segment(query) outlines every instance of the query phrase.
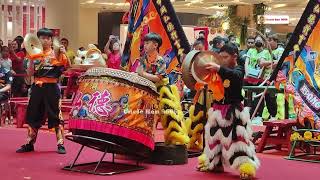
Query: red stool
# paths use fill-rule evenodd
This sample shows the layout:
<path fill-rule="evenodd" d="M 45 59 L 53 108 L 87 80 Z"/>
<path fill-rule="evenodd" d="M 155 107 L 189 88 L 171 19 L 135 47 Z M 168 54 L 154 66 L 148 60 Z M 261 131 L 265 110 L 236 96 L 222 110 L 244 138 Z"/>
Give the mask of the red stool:
<path fill-rule="evenodd" d="M 69 94 L 75 94 L 78 88 L 77 82 L 78 78 L 83 72 L 73 71 L 75 70 L 69 70 L 71 71 L 66 71 L 64 74 L 64 78 L 68 79 L 67 80 L 67 84 L 63 94 L 64 99 L 65 97 L 66 99 Z"/>
<path fill-rule="evenodd" d="M 28 97 L 11 97 L 10 100 L 10 106 L 12 111 L 11 112 L 11 113 L 13 117 L 17 117 L 17 104 L 20 103 L 28 103 L 29 99 Z"/>
<path fill-rule="evenodd" d="M 274 149 L 281 150 L 282 146 L 285 145 L 288 147 L 288 154 L 292 146 L 291 145 L 290 138 L 292 131 L 292 127 L 298 124 L 296 120 L 291 120 L 285 119 L 287 120 L 267 121 L 263 123 L 266 127 L 265 132 L 264 130 L 260 143 L 258 144 L 257 153 L 261 153 L 265 150 L 270 149 Z M 269 144 L 275 145 L 277 146 L 266 148 L 265 146 Z"/>
<path fill-rule="evenodd" d="M 9 99 L 7 100 L 1 101 L 0 104 L 0 126 L 1 126 L 3 122 L 4 124 L 7 117 L 8 119 L 8 123 L 11 119 L 11 112 L 10 105 L 10 101 Z"/>
<path fill-rule="evenodd" d="M 17 128 L 22 128 L 23 126 L 26 122 L 26 112 L 28 103 L 22 102 L 20 103 L 16 103 L 16 124 Z"/>

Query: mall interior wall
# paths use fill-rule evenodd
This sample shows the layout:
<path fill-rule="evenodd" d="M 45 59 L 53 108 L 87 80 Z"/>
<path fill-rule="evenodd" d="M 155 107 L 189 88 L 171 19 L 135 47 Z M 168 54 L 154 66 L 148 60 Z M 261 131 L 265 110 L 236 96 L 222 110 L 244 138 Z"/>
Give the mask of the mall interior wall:
<path fill-rule="evenodd" d="M 60 29 L 60 38 L 64 37 L 68 39 L 70 43 L 70 48 L 75 50 L 82 46 L 87 47 L 89 43 L 96 44 L 98 39 L 98 13 L 100 9 L 96 8 L 88 8 L 80 7 L 79 0 L 46 0 L 45 6 L 47 11 L 46 18 L 46 27 L 53 29 Z"/>
<path fill-rule="evenodd" d="M 79 8 L 80 8 L 78 0 L 46 0 L 45 6 L 46 8 L 46 27 L 53 29 L 60 29 L 60 38 L 64 37 L 68 39 L 70 43 L 70 47 L 74 49 L 78 46 L 79 42 Z"/>

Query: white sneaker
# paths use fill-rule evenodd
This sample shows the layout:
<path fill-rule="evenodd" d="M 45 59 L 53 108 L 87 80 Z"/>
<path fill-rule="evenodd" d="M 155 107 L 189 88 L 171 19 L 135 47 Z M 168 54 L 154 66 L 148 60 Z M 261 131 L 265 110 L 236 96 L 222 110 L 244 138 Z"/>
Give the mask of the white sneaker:
<path fill-rule="evenodd" d="M 272 117 L 271 115 L 271 119 L 270 117 L 269 121 L 274 121 L 278 120 L 277 117 Z"/>
<path fill-rule="evenodd" d="M 252 125 L 262 126 L 263 124 L 263 122 L 262 117 L 256 116 L 258 117 L 254 117 L 251 122 L 252 122 Z"/>

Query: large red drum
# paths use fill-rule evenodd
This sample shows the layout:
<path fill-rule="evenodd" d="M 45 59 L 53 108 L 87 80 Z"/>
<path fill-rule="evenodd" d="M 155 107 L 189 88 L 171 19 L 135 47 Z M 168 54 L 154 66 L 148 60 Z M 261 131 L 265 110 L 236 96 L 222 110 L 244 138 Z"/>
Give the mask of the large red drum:
<path fill-rule="evenodd" d="M 69 122 L 69 128 L 74 135 L 86 136 L 100 139 L 114 143 L 124 147 L 130 150 L 130 152 L 124 152 L 123 149 L 114 147 L 113 152 L 121 154 L 126 154 L 133 152 L 135 155 L 146 156 L 154 149 L 154 136 L 155 124 L 160 116 L 158 108 L 158 94 L 154 83 L 133 73 L 117 70 L 105 68 L 91 68 L 79 80 L 79 88 L 74 99 Z M 82 140 L 78 138 L 78 143 L 90 146 L 102 151 L 106 148 L 103 143 L 99 144 L 98 141 Z"/>

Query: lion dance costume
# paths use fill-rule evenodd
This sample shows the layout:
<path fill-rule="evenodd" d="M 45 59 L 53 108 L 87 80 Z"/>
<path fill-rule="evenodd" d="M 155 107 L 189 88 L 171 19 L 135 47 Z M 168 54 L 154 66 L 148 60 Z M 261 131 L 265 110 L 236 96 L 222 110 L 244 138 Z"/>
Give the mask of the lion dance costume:
<path fill-rule="evenodd" d="M 183 145 L 188 144 L 190 140 L 187 133 L 187 128 L 185 124 L 184 117 L 182 110 L 179 92 L 177 86 L 175 85 L 169 85 L 167 83 L 163 83 L 167 85 L 159 86 L 160 98 L 160 110 L 162 110 L 161 119 L 162 126 L 163 126 L 165 131 L 164 136 L 165 142 L 166 144 L 179 145 Z M 167 79 L 164 81 L 168 81 Z"/>
<path fill-rule="evenodd" d="M 208 112 L 208 119 L 205 128 L 205 147 L 203 153 L 199 158 L 198 170 L 203 171 L 223 171 L 223 166 L 228 166 L 239 171 L 241 176 L 244 174 L 249 177 L 254 177 L 256 170 L 259 166 L 259 160 L 257 159 L 254 146 L 250 139 L 252 134 L 250 124 L 250 119 L 249 110 L 242 105 L 241 102 L 243 98 L 241 94 L 242 85 L 244 74 L 244 70 L 243 66 L 237 66 L 233 69 L 221 67 L 217 74 L 220 79 L 221 85 L 223 85 L 222 91 L 224 96 L 219 100 L 215 99 L 212 106 Z M 210 82 L 209 85 L 210 90 Z"/>

